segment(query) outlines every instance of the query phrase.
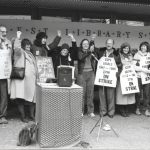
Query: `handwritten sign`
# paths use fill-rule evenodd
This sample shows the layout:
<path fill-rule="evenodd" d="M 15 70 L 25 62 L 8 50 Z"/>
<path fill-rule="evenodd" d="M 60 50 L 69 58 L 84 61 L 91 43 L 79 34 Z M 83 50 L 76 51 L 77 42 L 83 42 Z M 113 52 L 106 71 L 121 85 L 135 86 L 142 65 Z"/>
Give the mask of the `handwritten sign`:
<path fill-rule="evenodd" d="M 6 79 L 10 78 L 10 76 L 12 68 L 11 53 L 9 50 L 4 50 L 0 49 L 0 79 Z"/>
<path fill-rule="evenodd" d="M 47 79 L 49 78 L 53 79 L 51 78 L 55 78 L 53 65 L 52 60 L 52 58 L 51 57 L 47 57 L 37 56 L 36 58 L 38 70 L 39 78 L 39 82 L 43 83 L 46 82 Z"/>
<path fill-rule="evenodd" d="M 138 81 L 136 73 L 132 65 L 125 65 L 123 68 L 123 69 L 120 75 L 120 79 L 122 94 L 128 94 L 135 93 L 139 92 Z"/>
<path fill-rule="evenodd" d="M 103 57 L 98 61 L 97 72 L 96 70 L 95 85 L 97 85 L 111 87 L 116 87 L 116 83 L 117 79 L 116 76 L 116 72 L 118 72 L 118 69 L 115 62 L 114 58 L 104 57 Z"/>
<path fill-rule="evenodd" d="M 148 69 L 148 65 L 150 64 L 150 54 L 148 53 L 146 57 L 143 56 L 140 60 L 140 64 L 142 68 Z M 142 84 L 146 84 L 150 83 L 150 74 L 148 73 L 141 72 L 141 76 Z"/>

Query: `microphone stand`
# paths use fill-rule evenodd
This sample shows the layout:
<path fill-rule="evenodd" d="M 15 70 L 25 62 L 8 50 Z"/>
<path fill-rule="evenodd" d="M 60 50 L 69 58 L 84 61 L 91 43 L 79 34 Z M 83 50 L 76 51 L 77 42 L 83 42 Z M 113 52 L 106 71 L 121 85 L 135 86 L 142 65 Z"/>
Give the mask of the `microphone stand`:
<path fill-rule="evenodd" d="M 100 118 L 99 119 L 91 130 L 90 133 L 91 134 L 96 127 L 99 126 L 99 128 L 97 138 L 97 143 L 99 141 L 100 131 L 103 125 L 107 125 L 106 124 L 103 120 L 103 114 L 101 108 L 100 111 Z M 110 131 L 111 129 L 118 138 L 119 136 L 113 128 L 107 123 L 109 125 L 110 129 Z M 93 53 L 91 54 L 97 62 L 99 61 Z M 105 94 L 104 91 L 104 85 L 102 86 L 103 88 L 103 96 Z M 99 102 L 100 102 L 100 101 L 99 100 Z M 101 105 L 101 104 L 100 103 L 100 105 Z M 98 126 L 98 124 L 99 124 L 99 125 Z"/>

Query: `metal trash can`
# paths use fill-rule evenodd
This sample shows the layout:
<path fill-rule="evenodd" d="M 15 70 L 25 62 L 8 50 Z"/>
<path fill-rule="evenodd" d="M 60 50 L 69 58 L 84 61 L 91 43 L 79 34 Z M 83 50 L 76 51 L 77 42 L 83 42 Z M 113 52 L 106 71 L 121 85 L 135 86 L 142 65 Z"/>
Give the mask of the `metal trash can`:
<path fill-rule="evenodd" d="M 75 84 L 70 87 L 60 87 L 56 84 L 52 83 L 46 84 L 48 83 L 41 83 L 37 84 L 37 89 L 36 116 L 36 121 L 39 125 L 38 140 L 40 147 L 58 147 L 70 145 L 80 140 L 81 140 L 82 117 L 81 115 L 82 113 L 82 102 L 83 88 Z"/>

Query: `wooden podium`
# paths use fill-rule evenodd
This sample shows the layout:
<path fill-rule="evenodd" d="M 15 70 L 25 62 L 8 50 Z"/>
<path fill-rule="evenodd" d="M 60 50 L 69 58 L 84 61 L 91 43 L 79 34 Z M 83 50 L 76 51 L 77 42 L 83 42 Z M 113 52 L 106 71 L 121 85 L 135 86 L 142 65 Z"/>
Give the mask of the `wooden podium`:
<path fill-rule="evenodd" d="M 37 96 L 36 107 L 36 121 L 39 125 L 39 129 L 38 140 L 40 147 L 59 147 L 73 144 L 81 139 L 82 118 L 81 113 L 82 115 L 82 102 L 83 88 L 75 84 L 70 87 L 59 87 L 57 84 L 53 83 L 41 83 L 37 84 L 37 91 L 36 98 Z"/>

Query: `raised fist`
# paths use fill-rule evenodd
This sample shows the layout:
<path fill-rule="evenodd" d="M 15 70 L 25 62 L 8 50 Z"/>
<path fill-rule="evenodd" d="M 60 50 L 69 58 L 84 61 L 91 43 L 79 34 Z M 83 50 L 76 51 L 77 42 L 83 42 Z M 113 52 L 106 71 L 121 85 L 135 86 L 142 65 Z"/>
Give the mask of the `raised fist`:
<path fill-rule="evenodd" d="M 57 34 L 60 38 L 61 37 L 61 33 L 62 34 L 60 30 L 57 30 Z"/>
<path fill-rule="evenodd" d="M 17 38 L 20 39 L 22 32 L 21 31 L 17 31 Z"/>
<path fill-rule="evenodd" d="M 94 39 L 98 36 L 96 34 L 92 34 L 91 37 L 92 40 L 96 40 Z"/>

